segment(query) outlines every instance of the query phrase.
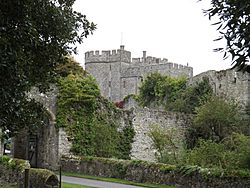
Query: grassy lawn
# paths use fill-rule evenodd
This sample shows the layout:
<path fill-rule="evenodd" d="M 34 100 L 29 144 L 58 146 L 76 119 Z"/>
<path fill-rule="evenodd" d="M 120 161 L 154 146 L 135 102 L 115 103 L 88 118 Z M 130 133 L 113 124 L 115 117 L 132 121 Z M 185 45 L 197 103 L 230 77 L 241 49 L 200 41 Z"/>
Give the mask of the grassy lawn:
<path fill-rule="evenodd" d="M 94 188 L 92 187 L 86 186 L 74 184 L 64 183 L 62 184 L 62 188 Z"/>
<path fill-rule="evenodd" d="M 90 179 L 103 181 L 110 182 L 125 184 L 132 185 L 140 186 L 144 187 L 153 188 L 175 188 L 172 186 L 162 185 L 154 184 L 138 183 L 133 182 L 125 180 L 113 178 L 108 178 L 93 176 L 85 175 L 77 173 L 65 172 L 61 173 L 66 176 L 80 177 Z"/>

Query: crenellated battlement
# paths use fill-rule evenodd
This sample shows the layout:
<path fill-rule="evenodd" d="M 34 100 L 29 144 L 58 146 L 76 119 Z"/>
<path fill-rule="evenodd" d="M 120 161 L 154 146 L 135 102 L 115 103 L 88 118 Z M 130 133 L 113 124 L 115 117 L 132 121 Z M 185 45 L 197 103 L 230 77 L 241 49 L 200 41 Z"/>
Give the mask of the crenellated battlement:
<path fill-rule="evenodd" d="M 168 59 L 164 58 L 163 59 L 150 56 L 145 57 L 147 58 L 132 58 L 132 64 L 164 64 L 168 63 Z"/>
<path fill-rule="evenodd" d="M 121 75 L 123 76 L 121 77 L 129 77 L 140 76 L 153 72 L 163 72 L 161 73 L 171 72 L 177 75 L 177 77 L 179 73 L 186 73 L 184 74 L 188 77 L 192 76 L 193 68 L 188 66 L 183 65 L 170 62 L 162 61 L 161 63 L 157 64 L 147 64 L 143 66 L 135 65 L 134 66 L 132 65 L 125 69 L 122 69 Z"/>
<path fill-rule="evenodd" d="M 131 61 L 131 52 L 124 50 L 124 46 L 121 46 L 120 49 L 115 50 L 101 51 L 90 51 L 85 53 L 85 66 L 86 70 L 92 74 L 96 79 L 98 83 L 101 90 L 102 95 L 108 98 L 113 101 L 120 101 L 126 96 L 130 94 L 137 94 L 139 90 L 140 83 L 148 74 L 152 73 L 157 72 L 163 75 L 167 75 L 173 77 L 179 77 L 183 76 L 188 78 L 193 76 L 193 71 L 192 67 L 190 67 L 170 62 L 165 58 L 162 59 L 146 55 L 146 51 L 143 51 L 143 58 L 133 58 Z"/>
<path fill-rule="evenodd" d="M 124 46 L 120 46 L 122 47 L 119 49 L 110 51 L 110 50 L 105 51 L 101 51 L 101 52 L 97 50 L 98 51 L 90 51 L 85 53 L 85 64 L 91 63 L 104 62 L 121 62 L 130 63 L 131 61 L 131 52 L 124 50 Z"/>

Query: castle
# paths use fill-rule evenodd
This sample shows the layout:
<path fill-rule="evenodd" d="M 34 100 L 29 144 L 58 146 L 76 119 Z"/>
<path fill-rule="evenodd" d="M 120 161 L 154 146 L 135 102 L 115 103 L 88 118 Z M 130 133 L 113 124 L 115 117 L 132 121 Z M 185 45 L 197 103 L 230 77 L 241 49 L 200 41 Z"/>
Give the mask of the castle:
<path fill-rule="evenodd" d="M 117 50 L 109 51 L 103 51 L 99 55 L 99 51 L 93 52 L 86 52 L 85 56 L 86 66 L 86 70 L 92 74 L 96 79 L 100 87 L 102 95 L 114 101 L 119 101 L 129 94 L 137 94 L 140 84 L 148 73 L 156 72 L 174 77 L 185 76 L 189 78 L 187 84 L 190 86 L 200 82 L 204 77 L 208 78 L 210 84 L 215 94 L 229 100 L 233 100 L 244 106 L 250 102 L 250 73 L 236 72 L 235 70 L 207 71 L 193 77 L 193 69 L 190 67 L 171 63 L 166 59 L 161 59 L 147 56 L 145 51 L 142 58 L 131 59 L 131 53 L 124 50 L 124 46 Z M 30 160 L 31 165 L 38 167 L 57 169 L 61 156 L 72 156 L 71 152 L 72 142 L 65 129 L 55 127 L 56 109 L 56 103 L 58 95 L 58 89 L 53 86 L 50 91 L 44 94 L 39 93 L 37 89 L 30 90 L 29 97 L 35 99 L 43 104 L 47 111 L 48 117 L 46 126 L 39 128 L 36 135 L 29 135 L 27 131 L 21 132 L 13 140 L 13 149 L 12 153 L 14 157 Z M 175 112 L 168 112 L 158 109 L 142 108 L 138 106 L 135 108 L 131 97 L 126 103 L 124 107 L 129 110 L 122 111 L 124 114 L 115 119 L 120 122 L 121 127 L 132 125 L 136 133 L 133 141 L 130 158 L 149 161 L 155 161 L 155 150 L 152 150 L 152 139 L 148 136 L 152 126 L 156 124 L 165 129 L 174 128 L 179 131 L 177 135 L 180 140 L 184 139 L 185 131 L 190 124 L 192 117 L 191 115 Z M 3 144 L 0 138 L 0 156 L 3 152 Z"/>
<path fill-rule="evenodd" d="M 130 94 L 138 94 L 140 85 L 143 80 L 147 75 L 151 73 L 158 72 L 163 75 L 167 75 L 173 77 L 179 77 L 183 76 L 189 78 L 193 76 L 193 69 L 192 67 L 176 64 L 168 61 L 168 59 L 162 59 L 149 56 L 146 55 L 146 51 L 143 51 L 143 58 L 131 58 L 131 52 L 125 50 L 122 44 L 118 50 L 106 51 L 98 52 L 100 51 L 90 51 L 85 53 L 85 69 L 96 78 L 98 84 L 101 91 L 101 95 L 112 101 L 121 101 L 126 96 Z"/>

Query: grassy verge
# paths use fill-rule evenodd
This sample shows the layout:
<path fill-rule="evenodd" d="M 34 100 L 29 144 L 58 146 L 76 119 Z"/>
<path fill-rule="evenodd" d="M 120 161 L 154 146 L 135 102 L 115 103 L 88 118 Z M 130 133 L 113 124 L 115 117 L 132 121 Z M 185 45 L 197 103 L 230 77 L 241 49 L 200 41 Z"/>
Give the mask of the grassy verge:
<path fill-rule="evenodd" d="M 154 184 L 138 183 L 125 180 L 114 178 L 109 178 L 93 176 L 85 175 L 77 173 L 69 172 L 62 172 L 62 175 L 76 177 L 78 177 L 90 179 L 102 181 L 111 182 L 124 184 L 131 185 L 139 186 L 151 188 L 175 188 L 172 186 L 162 185 Z"/>
<path fill-rule="evenodd" d="M 2 187 L 0 188 L 18 188 L 18 186 L 11 185 L 7 185 Z"/>
<path fill-rule="evenodd" d="M 94 188 L 92 187 L 86 186 L 74 184 L 64 183 L 62 184 L 62 188 Z M 18 188 L 18 186 L 15 186 L 8 185 L 1 187 L 2 188 Z"/>
<path fill-rule="evenodd" d="M 67 183 L 63 183 L 62 186 L 62 188 L 94 188 L 92 187 L 86 186 L 74 184 Z"/>

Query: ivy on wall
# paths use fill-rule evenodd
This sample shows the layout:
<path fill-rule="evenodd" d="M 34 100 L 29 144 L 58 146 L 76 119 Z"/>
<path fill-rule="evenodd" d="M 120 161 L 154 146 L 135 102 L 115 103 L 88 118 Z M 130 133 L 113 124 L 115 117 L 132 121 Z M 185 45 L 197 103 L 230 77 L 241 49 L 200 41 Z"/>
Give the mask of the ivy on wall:
<path fill-rule="evenodd" d="M 120 125 L 121 112 L 111 103 L 100 96 L 100 91 L 93 77 L 89 75 L 82 76 L 75 74 L 69 74 L 68 76 L 60 78 L 58 82 L 59 94 L 57 104 L 57 127 L 64 127 L 72 143 L 71 151 L 77 155 L 108 157 L 113 157 L 127 159 L 129 158 L 134 132 L 132 125 L 128 123 L 124 128 L 120 129 L 119 125 Z"/>
<path fill-rule="evenodd" d="M 164 76 L 158 73 L 153 73 L 147 76 L 147 77 L 139 89 L 140 90 L 138 98 L 139 103 L 143 106 L 162 106 L 168 111 L 172 111 L 188 113 L 194 113 L 197 106 L 199 106 L 202 101 L 206 99 L 206 97 L 212 94 L 212 89 L 209 83 L 208 78 L 203 78 L 203 80 L 195 85 L 187 87 L 187 80 L 184 78 L 172 78 L 168 76 Z"/>

